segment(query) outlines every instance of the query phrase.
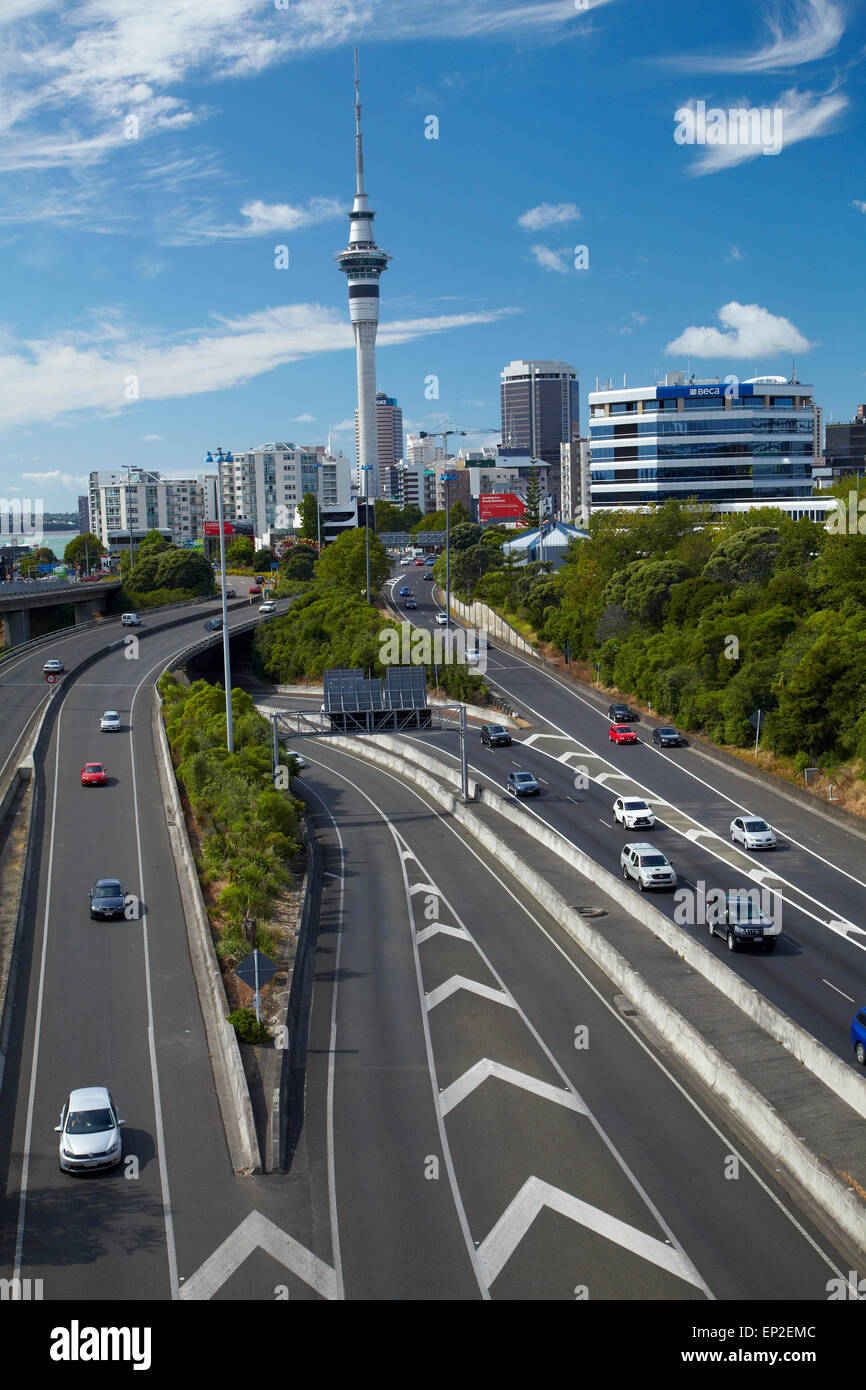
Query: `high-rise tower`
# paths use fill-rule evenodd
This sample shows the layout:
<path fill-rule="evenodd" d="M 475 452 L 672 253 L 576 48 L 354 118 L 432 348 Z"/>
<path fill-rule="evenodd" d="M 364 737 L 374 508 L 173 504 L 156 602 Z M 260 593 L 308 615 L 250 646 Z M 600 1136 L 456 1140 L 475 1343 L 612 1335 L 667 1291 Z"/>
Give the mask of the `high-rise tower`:
<path fill-rule="evenodd" d="M 348 279 L 350 316 L 355 336 L 358 391 L 358 439 L 359 485 L 361 492 L 374 499 L 380 495 L 376 394 L 375 348 L 379 311 L 379 279 L 391 257 L 376 245 L 373 229 L 374 214 L 369 208 L 364 187 L 358 64 L 358 52 L 355 48 L 355 112 L 356 192 L 350 218 L 349 246 L 334 258 Z"/>

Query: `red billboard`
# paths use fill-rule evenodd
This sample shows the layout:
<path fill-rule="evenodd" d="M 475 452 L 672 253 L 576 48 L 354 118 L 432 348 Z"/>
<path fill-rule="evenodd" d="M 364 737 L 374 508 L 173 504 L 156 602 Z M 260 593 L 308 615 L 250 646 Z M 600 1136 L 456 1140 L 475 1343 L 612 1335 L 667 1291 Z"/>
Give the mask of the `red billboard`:
<path fill-rule="evenodd" d="M 496 494 L 482 494 L 479 498 L 479 518 L 480 522 L 495 520 L 510 520 L 521 519 L 525 511 L 525 504 L 521 498 L 512 493 L 500 493 Z"/>
<path fill-rule="evenodd" d="M 205 521 L 204 526 L 204 532 L 205 536 L 213 536 L 218 537 L 220 533 L 218 521 Z M 230 536 L 234 535 L 234 529 L 232 523 L 228 522 L 223 522 L 223 532 L 224 536 Z"/>

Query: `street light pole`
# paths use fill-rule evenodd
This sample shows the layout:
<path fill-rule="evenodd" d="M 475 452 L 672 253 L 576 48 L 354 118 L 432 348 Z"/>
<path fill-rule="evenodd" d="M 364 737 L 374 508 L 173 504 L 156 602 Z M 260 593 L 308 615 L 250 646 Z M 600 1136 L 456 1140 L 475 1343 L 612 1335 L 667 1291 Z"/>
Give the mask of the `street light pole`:
<path fill-rule="evenodd" d="M 442 475 L 445 488 L 446 534 L 446 613 L 448 617 L 450 628 L 450 509 L 449 505 L 450 491 L 449 486 L 451 481 L 456 481 L 456 473 L 450 472 Z"/>
<path fill-rule="evenodd" d="M 233 462 L 231 452 L 224 456 L 220 447 L 216 454 L 217 476 L 217 502 L 220 549 L 220 564 L 222 599 L 222 622 L 225 698 L 227 735 L 227 748 L 230 753 L 234 753 L 230 660 L 226 584 L 224 517 L 221 469 L 222 462 Z M 206 463 L 213 463 L 214 459 L 209 451 L 206 457 Z"/>
<path fill-rule="evenodd" d="M 370 591 L 370 565 L 369 542 L 369 502 L 367 481 L 365 478 L 365 493 L 363 499 L 364 506 L 366 573 L 366 600 L 368 604 L 372 602 Z M 361 472 L 369 473 L 372 469 L 372 465 L 361 465 Z"/>

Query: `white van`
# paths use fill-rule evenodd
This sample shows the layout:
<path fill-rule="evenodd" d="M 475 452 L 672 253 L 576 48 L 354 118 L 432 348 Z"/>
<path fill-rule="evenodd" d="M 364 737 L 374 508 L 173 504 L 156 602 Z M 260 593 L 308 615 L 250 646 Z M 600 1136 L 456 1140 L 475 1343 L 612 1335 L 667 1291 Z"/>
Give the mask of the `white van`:
<path fill-rule="evenodd" d="M 121 624 L 125 626 L 135 626 L 140 625 L 141 620 L 135 612 L 128 612 L 121 615 Z"/>

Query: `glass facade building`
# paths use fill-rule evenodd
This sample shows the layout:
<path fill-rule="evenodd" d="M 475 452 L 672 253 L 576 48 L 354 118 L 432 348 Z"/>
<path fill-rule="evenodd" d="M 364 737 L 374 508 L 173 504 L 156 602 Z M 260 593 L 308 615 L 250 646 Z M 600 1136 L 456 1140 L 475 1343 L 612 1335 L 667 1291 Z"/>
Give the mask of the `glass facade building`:
<path fill-rule="evenodd" d="M 580 439 L 579 386 L 575 369 L 567 363 L 558 361 L 514 361 L 501 372 L 501 442 L 503 448 L 525 453 L 550 466 L 550 486 L 558 509 L 561 505 L 560 464 L 560 445 Z"/>
<path fill-rule="evenodd" d="M 710 503 L 753 503 L 811 497 L 814 425 L 813 387 L 777 378 L 757 378 L 750 381 L 679 381 L 654 387 L 590 392 L 591 508 L 656 504 L 671 498 L 691 498 Z"/>

